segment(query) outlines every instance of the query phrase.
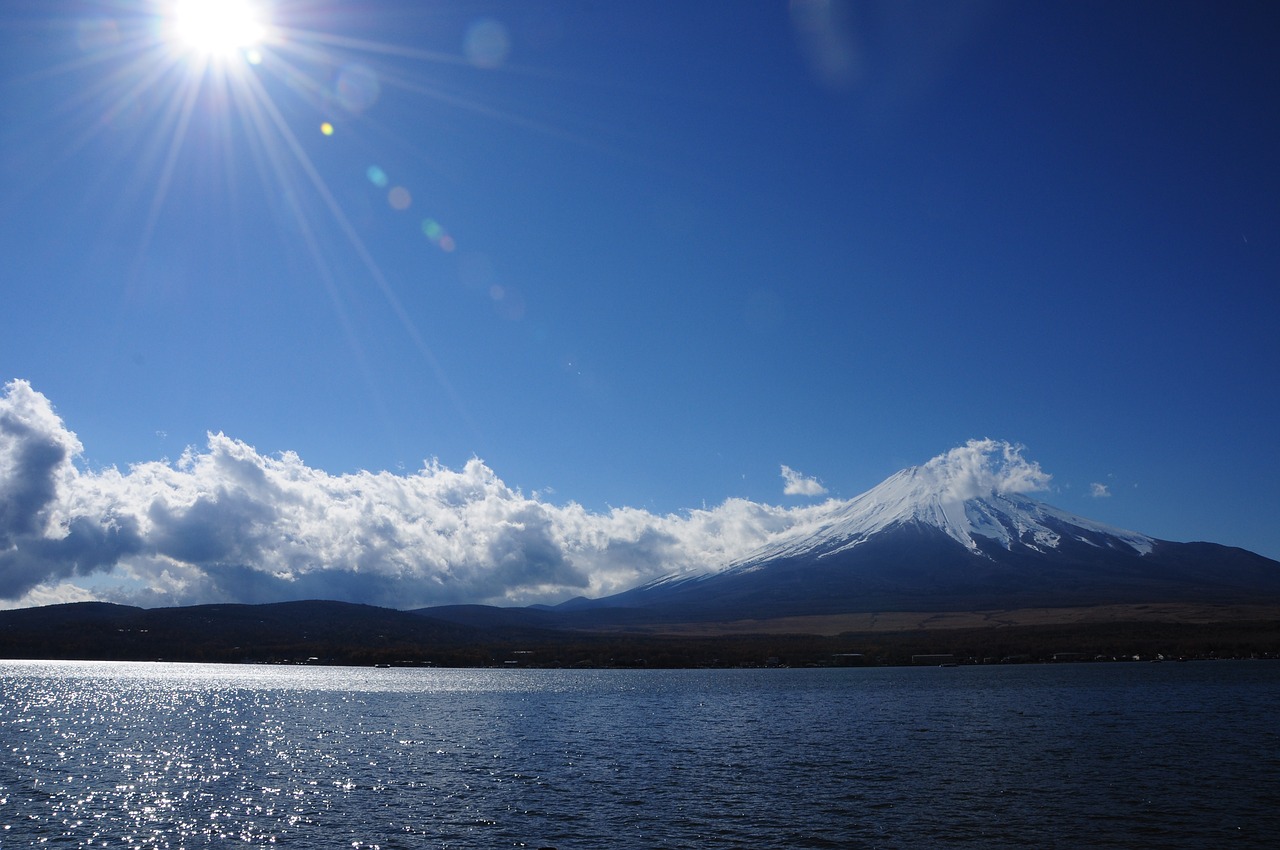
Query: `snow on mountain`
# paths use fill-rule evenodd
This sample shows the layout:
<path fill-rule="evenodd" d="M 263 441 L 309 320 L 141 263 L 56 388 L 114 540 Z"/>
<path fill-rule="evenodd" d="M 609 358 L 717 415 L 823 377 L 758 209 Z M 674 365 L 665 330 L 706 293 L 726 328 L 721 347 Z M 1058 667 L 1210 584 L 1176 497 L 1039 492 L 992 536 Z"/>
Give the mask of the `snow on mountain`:
<path fill-rule="evenodd" d="M 1028 494 L 1047 489 L 1051 476 L 1023 457 L 1020 445 L 977 439 L 892 476 L 863 495 L 794 511 L 788 524 L 746 557 L 702 573 L 677 573 L 606 598 L 574 601 L 574 611 L 626 611 L 627 621 L 738 621 L 853 612 L 898 611 L 967 611 L 1148 603 L 1238 604 L 1263 598 L 1280 600 L 1280 564 L 1251 552 L 1210 543 L 1176 543 L 1113 527 L 1054 508 Z"/>
<path fill-rule="evenodd" d="M 810 555 L 824 558 L 860 545 L 874 535 L 892 527 L 913 522 L 938 528 L 975 555 L 984 555 L 979 539 L 990 540 L 1007 550 L 1021 545 L 1041 552 L 1059 547 L 1064 533 L 1087 545 L 1121 545 L 1141 554 L 1150 553 L 1155 539 L 1142 534 L 1109 526 L 1053 507 L 1024 494 L 1046 489 L 1051 478 L 1037 463 L 1023 459 L 1021 446 L 994 440 L 972 440 L 921 465 L 900 471 L 867 492 L 850 500 L 832 500 L 812 513 L 809 521 L 797 524 L 747 556 L 729 565 L 723 572 L 748 572 L 776 559 Z"/>

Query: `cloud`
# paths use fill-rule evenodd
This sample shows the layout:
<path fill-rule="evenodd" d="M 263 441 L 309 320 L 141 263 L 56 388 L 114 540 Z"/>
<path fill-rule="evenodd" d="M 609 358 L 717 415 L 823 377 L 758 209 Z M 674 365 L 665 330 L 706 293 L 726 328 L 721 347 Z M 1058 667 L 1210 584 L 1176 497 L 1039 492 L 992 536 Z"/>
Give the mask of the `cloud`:
<path fill-rule="evenodd" d="M 1043 471 L 1039 464 L 1022 458 L 1023 445 L 988 439 L 979 440 L 975 439 L 932 459 L 918 469 L 918 473 L 930 481 L 930 486 L 947 501 L 962 501 L 995 493 L 1022 493 L 1046 490 L 1052 477 Z"/>
<path fill-rule="evenodd" d="M 112 566 L 121 556 L 136 551 L 140 544 L 133 521 L 107 508 L 91 517 L 66 513 L 59 497 L 74 486 L 79 476 L 71 461 L 82 449 L 76 435 L 65 428 L 44 396 L 34 391 L 26 382 L 17 381 L 6 384 L 4 397 L 0 398 L 0 598 L 14 598 L 50 581 L 89 574 Z"/>
<path fill-rule="evenodd" d="M 1106 498 L 1111 496 L 1111 493 L 1107 484 L 1095 482 L 1090 484 L 1090 495 L 1094 498 Z"/>
<path fill-rule="evenodd" d="M 790 534 L 821 527 L 850 503 L 837 500 L 790 509 L 733 498 L 715 507 L 663 515 L 629 507 L 594 513 L 575 503 L 553 504 L 509 486 L 478 457 L 453 470 L 432 459 L 412 473 L 361 471 L 336 476 L 309 466 L 294 452 L 267 455 L 223 433 L 209 434 L 203 448 L 188 447 L 176 461 L 146 461 L 126 468 L 82 469 L 75 463 L 83 448 L 44 396 L 24 381 L 12 381 L 0 393 L 0 606 L 96 599 L 148 606 L 327 598 L 405 609 L 460 602 L 518 605 L 608 595 L 666 575 L 718 570 Z M 912 472 L 931 477 L 952 496 L 1044 489 L 1050 479 L 1013 444 L 982 439 L 949 451 Z M 787 494 L 819 495 L 825 491 L 817 480 L 782 466 Z"/>
<path fill-rule="evenodd" d="M 715 508 L 663 515 L 625 507 L 595 514 L 574 503 L 556 505 L 508 486 L 478 458 L 455 470 L 431 460 L 411 474 L 365 471 L 335 476 L 309 466 L 293 452 L 270 456 L 224 434 L 209 434 L 204 448 L 188 448 L 176 462 L 149 461 L 121 469 L 81 470 L 73 462 L 83 448 L 44 396 L 23 381 L 13 381 L 0 394 L 0 600 L 32 602 L 85 598 L 87 582 L 98 598 L 144 605 L 277 601 L 304 598 L 330 598 L 405 608 L 457 602 L 524 604 L 609 594 L 670 573 L 720 568 L 805 520 L 805 512 L 732 499 Z"/>
<path fill-rule="evenodd" d="M 827 489 L 815 478 L 804 475 L 786 465 L 781 465 L 781 474 L 784 480 L 784 495 L 818 496 L 827 493 Z"/>
<path fill-rule="evenodd" d="M 16 381 L 6 385 L 0 413 L 0 546 L 11 544 L 15 539 L 39 532 L 47 523 L 50 508 L 55 499 L 59 484 L 74 474 L 70 459 L 83 449 L 75 435 L 64 428 L 45 398 L 25 382 Z"/>

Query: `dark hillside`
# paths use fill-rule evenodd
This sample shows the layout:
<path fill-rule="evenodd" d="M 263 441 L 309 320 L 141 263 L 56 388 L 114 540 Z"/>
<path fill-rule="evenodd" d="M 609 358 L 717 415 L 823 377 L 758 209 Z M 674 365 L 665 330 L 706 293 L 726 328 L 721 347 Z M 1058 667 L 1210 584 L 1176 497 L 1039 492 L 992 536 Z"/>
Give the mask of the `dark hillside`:
<path fill-rule="evenodd" d="M 212 605 L 148 610 L 93 602 L 0 612 L 0 655 L 10 658 L 210 661 L 340 659 L 356 662 L 394 658 L 406 652 L 424 653 L 481 644 L 484 634 L 476 629 L 394 610 L 338 602 L 306 601 L 263 605 Z"/>
<path fill-rule="evenodd" d="M 152 610 L 88 603 L 0 612 L 0 659 L 142 660 L 466 666 L 572 667 L 831 666 L 853 664 L 908 664 L 919 654 L 953 654 L 958 660 L 995 661 L 1011 658 L 1049 662 L 1059 652 L 1085 659 L 1149 657 L 1225 658 L 1280 655 L 1280 620 L 1242 620 L 1209 623 L 1133 621 L 849 632 L 827 636 L 816 634 L 649 634 L 632 631 L 593 632 L 500 625 L 502 609 L 467 613 L 491 619 L 491 627 L 469 627 L 413 613 L 337 602 L 297 602 L 269 605 L 214 605 Z"/>

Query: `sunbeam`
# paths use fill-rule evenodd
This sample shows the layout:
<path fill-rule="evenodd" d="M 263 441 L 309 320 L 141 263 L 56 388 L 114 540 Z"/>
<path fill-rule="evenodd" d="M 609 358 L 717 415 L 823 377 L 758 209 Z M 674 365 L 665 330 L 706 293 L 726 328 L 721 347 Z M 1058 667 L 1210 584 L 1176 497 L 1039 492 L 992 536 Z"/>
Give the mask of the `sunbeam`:
<path fill-rule="evenodd" d="M 131 154 L 120 162 L 129 176 L 111 203 L 118 221 L 133 220 L 129 280 L 139 280 L 154 255 L 155 236 L 177 204 L 192 205 L 192 195 L 176 196 L 178 182 L 224 204 L 252 203 L 246 198 L 235 200 L 237 148 L 254 162 L 265 199 L 290 198 L 283 237 L 298 240 L 339 322 L 354 361 L 367 368 L 365 356 L 334 269 L 345 261 L 334 251 L 343 242 L 365 271 L 364 278 L 389 309 L 462 421 L 475 428 L 463 401 L 420 326 L 406 306 L 330 182 L 334 175 L 315 162 L 314 153 L 302 140 L 302 127 L 321 127 L 331 137 L 338 112 L 351 123 L 376 102 L 381 79 L 390 74 L 369 68 L 373 56 L 406 58 L 395 45 L 325 33 L 313 25 L 324 21 L 313 14 L 308 28 L 293 28 L 276 19 L 270 4 L 248 0 L 116 0 L 111 16 L 83 23 L 82 57 L 45 73 L 93 76 L 74 97 L 50 105 L 49 114 L 77 128 L 59 158 L 68 159 L 112 141 Z M 432 218 L 428 240 L 448 253 L 457 242 Z M 410 51 L 412 61 L 465 66 L 456 56 Z M 132 115 L 124 132 L 132 135 L 132 144 L 119 145 L 121 130 L 111 116 Z M 191 185 L 193 175 L 221 175 L 216 185 Z M 118 176 L 111 170 L 101 173 L 101 191 L 108 192 Z M 325 228 L 334 230 L 337 240 L 319 235 Z"/>

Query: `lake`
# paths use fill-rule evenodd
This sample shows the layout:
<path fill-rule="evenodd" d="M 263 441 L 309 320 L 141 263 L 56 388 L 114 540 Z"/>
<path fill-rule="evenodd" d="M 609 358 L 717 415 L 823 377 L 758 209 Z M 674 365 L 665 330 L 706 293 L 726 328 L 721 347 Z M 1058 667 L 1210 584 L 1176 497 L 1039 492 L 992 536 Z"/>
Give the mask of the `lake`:
<path fill-rule="evenodd" d="M 1280 662 L 1115 663 L 977 667 L 786 670 L 457 670 L 0 661 L 0 848 L 36 846 L 183 848 L 214 846 L 317 848 L 584 848 L 1271 847 L 1280 831 Z"/>

